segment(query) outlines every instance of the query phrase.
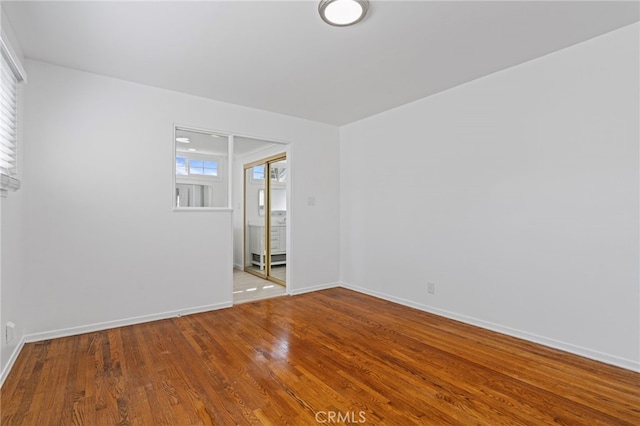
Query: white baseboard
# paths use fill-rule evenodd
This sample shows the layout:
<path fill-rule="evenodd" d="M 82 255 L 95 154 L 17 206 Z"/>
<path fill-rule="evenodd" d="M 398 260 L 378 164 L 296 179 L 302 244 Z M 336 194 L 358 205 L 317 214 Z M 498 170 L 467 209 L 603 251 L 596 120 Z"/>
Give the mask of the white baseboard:
<path fill-rule="evenodd" d="M 235 264 L 234 262 L 233 267 L 235 270 L 244 271 L 244 267 L 240 264 Z"/>
<path fill-rule="evenodd" d="M 317 291 L 331 288 L 340 287 L 342 284 L 338 282 L 335 282 L 331 283 L 327 283 L 299 289 L 292 290 L 289 295 L 298 295 Z"/>
<path fill-rule="evenodd" d="M 342 287 L 358 292 L 406 306 L 414 308 L 437 315 L 469 324 L 510 336 L 515 337 L 563 351 L 637 372 L 640 372 L 640 362 L 615 356 L 546 337 L 508 327 L 471 317 L 436 308 L 409 300 L 374 291 L 345 283 L 341 283 Z"/>
<path fill-rule="evenodd" d="M 26 343 L 25 336 L 22 336 L 19 343 L 14 350 L 10 356 L 8 361 L 0 374 L 0 389 L 3 384 L 14 364 L 19 354 Z"/>
<path fill-rule="evenodd" d="M 348 289 L 448 318 L 540 344 L 633 371 L 640 372 L 640 362 L 627 359 L 581 347 L 497 324 L 436 308 L 386 294 L 351 285 L 346 283 L 333 282 L 294 290 L 289 294 L 298 295 L 341 286 Z M 23 347 L 27 343 L 103 330 L 203 312 L 232 307 L 232 301 L 216 304 L 208 305 L 118 320 L 31 334 L 23 336 L 11 355 L 0 375 L 0 388 L 4 382 Z"/>
<path fill-rule="evenodd" d="M 114 328 L 132 325 L 198 313 L 216 310 L 231 307 L 233 302 L 225 302 L 223 303 L 215 304 L 177 310 L 117 320 L 61 329 L 31 334 L 24 336 L 25 342 L 30 343 L 50 339 L 70 336 L 92 332 L 101 331 Z"/>
<path fill-rule="evenodd" d="M 22 336 L 19 344 L 14 351 L 0 375 L 0 388 L 9 373 L 18 356 L 25 344 L 35 342 L 56 338 L 66 337 L 81 334 L 137 324 L 170 318 L 227 308 L 232 306 L 232 302 L 225 302 L 223 303 L 215 304 L 164 312 L 160 313 L 98 323 L 81 326 L 30 334 Z"/>

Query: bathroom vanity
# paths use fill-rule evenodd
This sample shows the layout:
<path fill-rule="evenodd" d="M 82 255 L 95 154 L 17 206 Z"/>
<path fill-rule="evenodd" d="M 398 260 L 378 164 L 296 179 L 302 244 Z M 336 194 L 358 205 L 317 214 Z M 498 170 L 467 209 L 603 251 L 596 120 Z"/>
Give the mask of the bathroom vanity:
<path fill-rule="evenodd" d="M 265 239 L 265 231 L 264 224 L 260 222 L 249 223 L 249 240 L 251 259 L 251 263 L 263 270 L 265 266 L 265 262 L 266 250 L 264 241 Z M 286 224 L 282 223 L 272 224 L 270 232 L 271 248 L 271 266 L 286 265 Z"/>

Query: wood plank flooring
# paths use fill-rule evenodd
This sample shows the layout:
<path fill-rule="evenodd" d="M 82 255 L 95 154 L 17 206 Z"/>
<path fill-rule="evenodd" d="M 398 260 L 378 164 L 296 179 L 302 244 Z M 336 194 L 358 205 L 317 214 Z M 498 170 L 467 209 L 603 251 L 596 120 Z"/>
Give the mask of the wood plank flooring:
<path fill-rule="evenodd" d="M 232 308 L 25 345 L 1 391 L 1 425 L 311 425 L 315 424 L 428 425 L 640 425 L 640 374 L 603 364 L 339 288 L 291 297 L 282 297 L 237 305 Z"/>

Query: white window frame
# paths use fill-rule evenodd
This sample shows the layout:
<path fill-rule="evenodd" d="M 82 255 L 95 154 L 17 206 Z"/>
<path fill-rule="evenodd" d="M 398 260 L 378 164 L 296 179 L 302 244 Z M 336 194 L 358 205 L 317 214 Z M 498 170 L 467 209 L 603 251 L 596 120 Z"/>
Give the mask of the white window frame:
<path fill-rule="evenodd" d="M 26 82 L 26 73 L 13 49 L 7 41 L 7 37 L 3 31 L 0 37 L 0 53 L 1 57 L 0 76 L 0 83 L 2 90 L 0 98 L 0 197 L 6 197 L 9 190 L 15 191 L 20 188 L 18 161 L 19 141 L 19 115 L 18 111 L 19 85 Z"/>
<path fill-rule="evenodd" d="M 172 178 L 172 210 L 175 212 L 229 212 L 233 211 L 231 206 L 232 200 L 232 165 L 233 157 L 234 135 L 224 132 L 200 128 L 187 125 L 175 124 L 173 125 Z M 227 182 L 227 205 L 223 207 L 177 207 L 175 201 L 175 190 L 177 181 L 188 181 L 205 184 L 214 180 L 226 180 Z M 215 135 L 227 138 L 227 153 L 226 158 L 222 156 L 208 155 L 186 152 L 178 149 L 176 142 L 176 134 L 178 130 Z M 184 175 L 177 175 L 176 170 L 176 156 L 185 157 L 187 160 L 186 164 L 188 168 L 189 159 L 197 159 L 216 160 L 218 163 L 218 176 L 194 175 L 190 174 Z"/>
<path fill-rule="evenodd" d="M 185 158 L 186 162 L 185 164 L 187 172 L 185 175 L 178 175 L 176 169 L 176 179 L 185 180 L 193 180 L 193 179 L 209 181 L 216 180 L 223 180 L 226 172 L 225 162 L 226 158 L 222 156 L 193 153 L 186 151 L 176 150 L 176 157 Z M 189 169 L 191 160 L 204 161 L 212 161 L 217 163 L 217 175 L 191 174 Z"/>

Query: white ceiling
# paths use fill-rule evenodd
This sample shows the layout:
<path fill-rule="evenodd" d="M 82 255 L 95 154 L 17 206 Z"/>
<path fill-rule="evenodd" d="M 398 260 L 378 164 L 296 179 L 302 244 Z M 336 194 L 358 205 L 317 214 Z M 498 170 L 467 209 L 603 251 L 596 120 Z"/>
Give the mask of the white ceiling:
<path fill-rule="evenodd" d="M 317 1 L 111 2 L 2 2 L 4 11 L 9 19 L 26 57 L 77 69 L 237 104 L 338 125 L 349 123 L 566 47 L 640 20 L 639 2 L 544 2 L 500 1 L 496 2 L 372 1 L 367 19 L 353 27 L 339 28 L 326 25 L 317 14 Z"/>

